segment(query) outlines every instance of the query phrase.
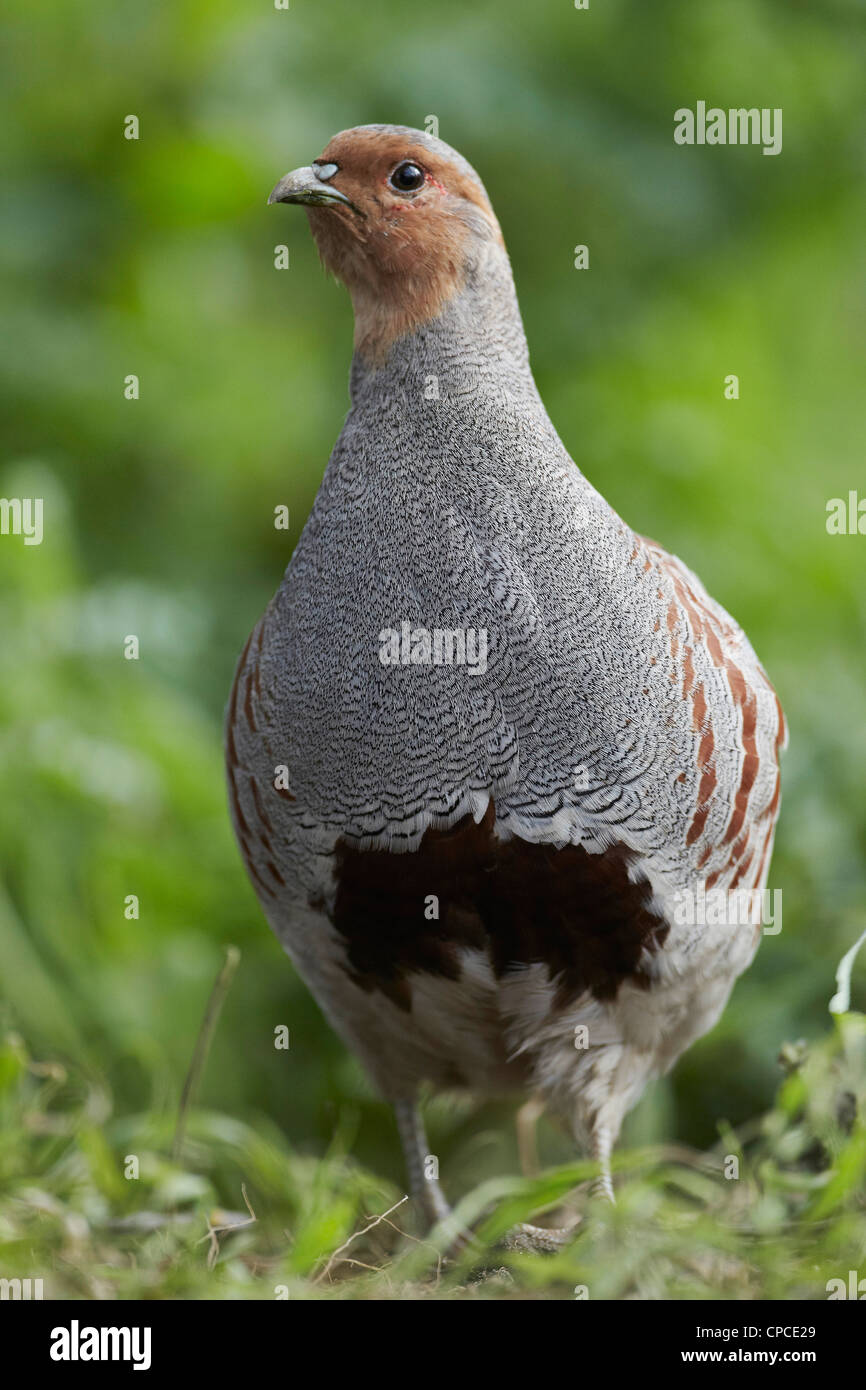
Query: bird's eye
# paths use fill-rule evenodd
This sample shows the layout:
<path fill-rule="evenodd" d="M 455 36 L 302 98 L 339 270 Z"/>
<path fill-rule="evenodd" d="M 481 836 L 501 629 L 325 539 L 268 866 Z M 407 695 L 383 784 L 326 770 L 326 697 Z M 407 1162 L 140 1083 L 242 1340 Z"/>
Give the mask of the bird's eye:
<path fill-rule="evenodd" d="M 425 178 L 424 172 L 414 163 L 407 161 L 400 164 L 392 173 L 389 181 L 394 189 L 400 192 L 409 192 L 414 191 L 421 187 Z"/>

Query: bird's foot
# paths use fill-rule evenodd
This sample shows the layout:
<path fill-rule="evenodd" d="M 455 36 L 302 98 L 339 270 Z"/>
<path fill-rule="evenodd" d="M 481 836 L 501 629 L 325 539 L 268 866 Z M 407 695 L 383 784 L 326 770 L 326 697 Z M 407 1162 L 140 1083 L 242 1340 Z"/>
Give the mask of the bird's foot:
<path fill-rule="evenodd" d="M 500 1243 L 505 1250 L 521 1253 L 531 1253 L 554 1254 L 567 1247 L 571 1242 L 580 1224 L 579 1216 L 570 1225 L 559 1227 L 542 1227 L 526 1222 L 520 1223 L 507 1232 Z"/>

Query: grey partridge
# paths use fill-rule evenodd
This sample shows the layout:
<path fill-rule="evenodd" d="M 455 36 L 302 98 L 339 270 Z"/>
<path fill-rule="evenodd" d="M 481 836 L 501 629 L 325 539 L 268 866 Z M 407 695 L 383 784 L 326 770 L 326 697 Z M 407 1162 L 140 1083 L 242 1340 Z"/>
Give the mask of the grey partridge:
<path fill-rule="evenodd" d="M 461 155 L 424 131 L 373 124 L 337 134 L 318 160 L 281 178 L 268 201 L 303 204 L 323 263 L 349 288 L 356 316 L 350 410 L 284 578 L 239 658 L 227 716 L 228 784 L 235 832 L 266 917 L 331 1023 L 396 1110 L 411 1185 L 433 1219 L 448 1209 L 425 1165 L 427 1144 L 416 1103 L 421 1083 L 485 1095 L 537 1093 L 597 1161 L 608 1189 L 611 1152 L 624 1116 L 645 1087 L 718 1020 L 734 981 L 753 958 L 762 928 L 753 915 L 712 925 L 687 907 L 706 892 L 764 888 L 779 805 L 779 750 L 786 736 L 781 706 L 745 634 L 681 561 L 630 528 L 577 469 L 550 422 L 533 380 L 508 255 L 483 184 Z"/>

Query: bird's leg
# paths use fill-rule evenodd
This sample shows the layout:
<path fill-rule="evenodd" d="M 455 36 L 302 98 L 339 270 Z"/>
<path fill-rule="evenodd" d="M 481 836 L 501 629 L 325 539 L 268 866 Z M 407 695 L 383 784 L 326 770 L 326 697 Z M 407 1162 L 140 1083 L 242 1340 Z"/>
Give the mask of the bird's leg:
<path fill-rule="evenodd" d="M 554 1253 L 569 1244 L 581 1219 L 577 1217 L 568 1225 L 557 1227 L 542 1227 L 524 1222 L 508 1231 L 502 1242 L 506 1249 L 536 1253 Z M 545 1110 L 544 1100 L 534 1094 L 517 1111 L 516 1122 L 518 1150 L 522 1172 L 527 1177 L 536 1177 L 540 1171 L 536 1138 L 538 1121 Z"/>
<path fill-rule="evenodd" d="M 616 1201 L 612 1182 L 611 1161 L 614 1138 L 609 1128 L 605 1125 L 600 1125 L 593 1130 L 591 1148 L 593 1157 L 600 1165 L 600 1174 L 593 1184 L 592 1191 L 595 1196 L 600 1196 L 614 1205 Z"/>
<path fill-rule="evenodd" d="M 452 1213 L 436 1177 L 426 1174 L 430 1157 L 426 1134 L 417 1103 L 412 1099 L 392 1101 L 405 1159 L 410 1193 L 421 1209 L 430 1227 L 451 1217 Z M 523 1223 L 509 1231 L 502 1241 L 504 1248 L 511 1250 L 552 1253 L 563 1248 L 572 1238 L 579 1220 L 566 1227 L 548 1228 Z M 459 1249 L 472 1239 L 470 1233 L 462 1232 L 455 1241 L 454 1248 Z M 528 1123 L 534 1123 L 538 1115 L 531 1112 Z"/>
<path fill-rule="evenodd" d="M 545 1109 L 544 1103 L 539 1096 L 533 1095 L 518 1109 L 515 1122 L 518 1153 L 521 1170 L 525 1177 L 537 1177 L 540 1172 L 537 1138 L 537 1125 Z"/>
<path fill-rule="evenodd" d="M 417 1201 L 430 1227 L 452 1215 L 437 1178 L 427 1174 L 428 1161 L 431 1157 L 428 1150 L 428 1143 L 418 1105 L 413 1099 L 393 1101 L 393 1105 L 405 1160 L 410 1193 Z"/>
<path fill-rule="evenodd" d="M 579 1217 L 568 1226 L 548 1228 L 522 1223 L 508 1232 L 504 1241 L 505 1247 L 513 1250 L 551 1253 L 561 1249 L 570 1242 L 580 1221 Z M 600 1174 L 592 1183 L 591 1192 L 593 1196 L 615 1204 L 611 1167 L 611 1159 L 615 1135 L 608 1125 L 599 1124 L 592 1127 L 590 1138 L 590 1150 L 593 1158 L 600 1164 Z M 533 1097 L 518 1114 L 518 1135 L 521 1119 L 530 1126 L 536 1122 L 539 1113 L 533 1108 L 541 1103 Z"/>

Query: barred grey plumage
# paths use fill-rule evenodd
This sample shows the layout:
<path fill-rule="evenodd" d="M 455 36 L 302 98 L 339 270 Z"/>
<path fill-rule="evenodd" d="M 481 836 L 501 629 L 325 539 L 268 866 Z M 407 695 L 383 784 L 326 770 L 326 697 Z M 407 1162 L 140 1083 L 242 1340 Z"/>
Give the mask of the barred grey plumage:
<path fill-rule="evenodd" d="M 241 655 L 226 726 L 229 785 L 236 833 L 265 914 L 332 1023 L 405 1118 L 420 1081 L 481 1091 L 535 1089 L 570 1121 L 577 1139 L 607 1163 L 623 1117 L 644 1087 L 717 1020 L 736 977 L 751 962 L 761 930 L 753 923 L 688 925 L 676 906 L 701 888 L 764 887 L 779 803 L 778 751 L 785 737 L 780 705 L 745 635 L 684 564 L 632 531 L 574 465 L 552 426 L 532 378 L 508 257 L 480 180 L 459 155 L 432 136 L 400 127 L 370 126 L 335 136 L 319 163 L 281 179 L 271 200 L 304 203 L 324 261 L 348 283 L 357 313 L 350 410 L 284 580 Z M 472 633 L 461 665 L 449 646 Z"/>

